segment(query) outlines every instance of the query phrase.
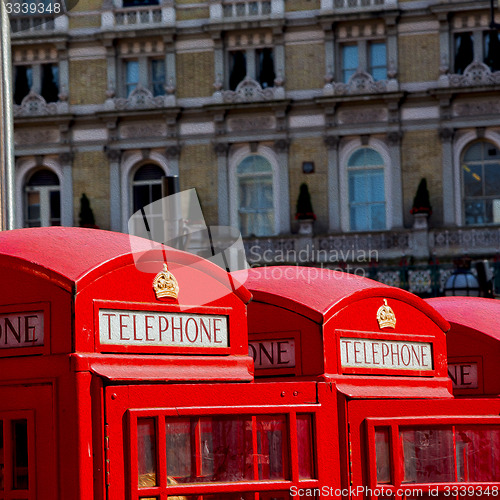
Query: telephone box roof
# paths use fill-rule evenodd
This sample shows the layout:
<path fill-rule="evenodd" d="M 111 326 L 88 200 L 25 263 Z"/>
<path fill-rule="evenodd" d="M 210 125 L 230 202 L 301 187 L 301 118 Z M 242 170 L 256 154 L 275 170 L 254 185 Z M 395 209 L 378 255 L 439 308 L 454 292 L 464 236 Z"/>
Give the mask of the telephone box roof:
<path fill-rule="evenodd" d="M 19 268 L 29 268 L 38 267 L 40 274 L 57 283 L 63 288 L 80 290 L 99 276 L 116 268 L 134 263 L 134 257 L 141 256 L 145 266 L 151 263 L 150 272 L 155 273 L 160 270 L 166 252 L 170 261 L 185 266 L 192 264 L 223 283 L 227 283 L 227 273 L 219 267 L 192 254 L 167 247 L 149 240 L 116 232 L 84 228 L 62 227 L 49 227 L 45 228 L 29 228 L 0 232 L 0 263 L 10 264 Z M 244 302 L 248 302 L 252 296 L 244 287 L 236 283 L 233 292 Z"/>
<path fill-rule="evenodd" d="M 322 268 L 290 266 L 253 268 L 245 271 L 232 272 L 232 275 L 239 281 L 252 293 L 254 300 L 263 302 L 296 312 L 318 323 L 325 323 L 340 310 L 350 304 L 359 300 L 370 297 L 381 297 L 399 299 L 419 309 L 440 327 L 444 331 L 449 330 L 449 324 L 443 317 L 419 297 L 401 289 L 386 285 L 367 278 L 348 273 Z"/>
<path fill-rule="evenodd" d="M 500 329 L 498 323 L 498 319 L 500 315 L 500 301 L 493 299 L 474 297 L 463 297 L 442 297 L 426 299 L 426 302 L 439 312 L 449 323 L 459 325 L 494 339 L 500 342 Z"/>

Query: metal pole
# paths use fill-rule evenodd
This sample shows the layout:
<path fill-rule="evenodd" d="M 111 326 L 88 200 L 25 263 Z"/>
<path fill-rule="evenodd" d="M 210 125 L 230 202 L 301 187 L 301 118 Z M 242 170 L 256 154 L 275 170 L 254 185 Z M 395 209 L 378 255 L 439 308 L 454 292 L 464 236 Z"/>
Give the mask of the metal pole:
<path fill-rule="evenodd" d="M 0 179 L 1 219 L 0 229 L 14 229 L 15 225 L 14 200 L 14 141 L 13 112 L 12 71 L 10 37 L 10 25 L 4 1 L 0 0 L 0 12 L 1 16 L 0 35 L 0 61 L 1 75 L 0 88 L 1 110 L 2 120 L 0 129 L 1 169 Z"/>

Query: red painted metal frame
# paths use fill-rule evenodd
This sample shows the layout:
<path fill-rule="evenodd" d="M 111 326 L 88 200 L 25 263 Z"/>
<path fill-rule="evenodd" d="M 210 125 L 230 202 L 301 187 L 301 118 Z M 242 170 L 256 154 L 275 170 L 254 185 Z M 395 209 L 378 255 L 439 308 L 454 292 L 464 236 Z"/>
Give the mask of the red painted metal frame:
<path fill-rule="evenodd" d="M 139 491 L 137 484 L 137 440 L 136 423 L 138 417 L 154 417 L 159 432 L 158 422 L 168 416 L 243 415 L 285 415 L 289 426 L 290 475 L 288 480 L 247 481 L 231 483 L 199 483 L 165 487 L 140 488 L 140 497 L 153 496 L 166 500 L 168 495 L 209 494 L 228 492 L 286 491 L 293 485 L 310 488 L 318 487 L 322 484 L 338 485 L 340 475 L 335 456 L 338 451 L 327 436 L 331 435 L 334 442 L 338 442 L 337 433 L 325 424 L 335 413 L 331 398 L 325 393 L 318 404 L 317 384 L 310 382 L 292 383 L 171 385 L 107 387 L 105 400 L 107 417 L 109 425 L 111 474 L 116 475 L 116 468 L 128 471 L 123 483 L 114 480 L 109 489 L 109 500 L 139 499 Z M 298 480 L 297 443 L 295 417 L 296 413 L 311 413 L 314 436 L 314 447 L 317 478 Z M 211 406 L 200 406 L 203 394 L 211 394 Z M 121 450 L 127 450 L 127 457 L 121 456 Z"/>
<path fill-rule="evenodd" d="M 383 340 L 424 342 L 432 344 L 432 359 L 434 368 L 434 352 L 435 336 L 429 335 L 412 335 L 397 333 L 381 332 L 354 331 L 346 330 L 336 330 L 335 333 L 337 341 L 337 361 L 339 369 L 339 373 L 365 375 L 392 375 L 409 376 L 432 377 L 435 375 L 435 370 L 412 370 L 381 368 L 373 368 L 361 367 L 357 368 L 347 367 L 342 367 L 341 358 L 340 338 L 343 337 L 368 339 L 373 340 Z"/>
<path fill-rule="evenodd" d="M 5 304 L 0 305 L 0 314 L 9 313 L 13 313 L 36 312 L 40 311 L 44 313 L 44 344 L 39 346 L 12 348 L 0 349 L 0 358 L 18 356 L 50 354 L 51 344 L 51 317 L 50 310 L 51 312 L 50 302 L 44 301 L 39 301 L 41 302 Z"/>
<path fill-rule="evenodd" d="M 368 444 L 368 471 L 369 485 L 371 489 L 377 489 L 394 493 L 398 488 L 413 489 L 417 490 L 435 488 L 442 489 L 446 486 L 461 486 L 473 484 L 477 486 L 488 486 L 497 485 L 497 482 L 444 482 L 422 483 L 403 483 L 401 479 L 400 459 L 403 455 L 399 435 L 399 429 L 403 426 L 424 426 L 436 428 L 446 425 L 454 425 L 471 424 L 475 425 L 488 424 L 500 425 L 500 417 L 484 416 L 431 416 L 427 417 L 411 417 L 379 418 L 366 418 L 366 432 Z M 386 427 L 390 429 L 390 437 L 391 477 L 395 479 L 390 484 L 378 484 L 376 473 L 375 436 L 375 427 Z"/>

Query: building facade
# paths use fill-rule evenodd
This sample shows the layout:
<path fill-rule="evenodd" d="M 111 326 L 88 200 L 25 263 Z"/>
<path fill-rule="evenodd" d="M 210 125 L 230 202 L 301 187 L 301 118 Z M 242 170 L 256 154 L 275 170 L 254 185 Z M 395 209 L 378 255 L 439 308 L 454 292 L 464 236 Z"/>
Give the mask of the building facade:
<path fill-rule="evenodd" d="M 376 251 L 377 260 L 448 258 L 465 252 L 474 257 L 496 255 L 500 247 L 500 41 L 498 32 L 490 29 L 489 2 L 446 0 L 82 0 L 65 13 L 40 22 L 40 15 L 11 15 L 14 76 L 17 226 L 79 225 L 80 195 L 87 194 L 100 228 L 126 232 L 128 219 L 137 209 L 161 196 L 161 176 L 179 174 L 181 190 L 196 187 L 207 224 L 238 226 L 247 242 L 251 262 L 270 263 L 286 250 L 298 251 L 308 245 L 323 252 L 320 261 L 346 251 Z M 297 236 L 296 205 L 301 183 L 307 183 L 315 215 L 314 236 Z M 420 179 L 427 179 L 433 216 L 416 224 L 411 209 Z"/>

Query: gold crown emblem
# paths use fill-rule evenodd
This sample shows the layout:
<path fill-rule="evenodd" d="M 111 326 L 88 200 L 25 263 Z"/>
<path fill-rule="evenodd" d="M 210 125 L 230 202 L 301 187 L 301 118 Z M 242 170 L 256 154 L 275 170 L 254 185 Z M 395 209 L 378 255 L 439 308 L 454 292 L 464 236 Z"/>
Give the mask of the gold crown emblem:
<path fill-rule="evenodd" d="M 166 298 L 172 298 L 177 299 L 179 291 L 178 283 L 173 274 L 169 271 L 166 263 L 164 263 L 163 270 L 155 276 L 153 282 L 153 286 L 157 299 Z"/>
<path fill-rule="evenodd" d="M 394 313 L 391 307 L 387 305 L 387 301 L 388 300 L 384 299 L 384 304 L 378 309 L 377 314 L 377 320 L 379 324 L 380 329 L 391 327 L 389 328 L 395 328 L 396 322 L 396 318 Z"/>

